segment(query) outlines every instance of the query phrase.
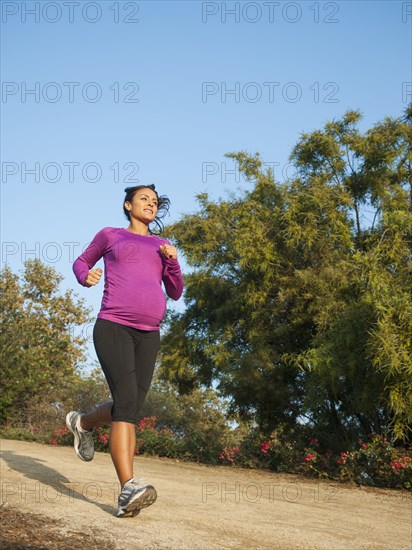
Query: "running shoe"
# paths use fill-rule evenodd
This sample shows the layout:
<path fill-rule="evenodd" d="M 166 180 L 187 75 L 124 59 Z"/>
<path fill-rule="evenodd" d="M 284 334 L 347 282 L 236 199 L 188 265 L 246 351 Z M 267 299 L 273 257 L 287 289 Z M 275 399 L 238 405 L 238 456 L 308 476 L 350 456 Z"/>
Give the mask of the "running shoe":
<path fill-rule="evenodd" d="M 152 485 L 141 485 L 136 478 L 133 478 L 125 483 L 121 492 L 118 498 L 118 506 L 117 517 L 133 517 L 140 513 L 140 510 L 153 504 L 157 498 L 157 493 L 155 489 Z"/>
<path fill-rule="evenodd" d="M 94 443 L 92 435 L 95 429 L 89 430 L 83 430 L 80 425 L 80 413 L 76 411 L 71 411 L 66 416 L 66 424 L 68 428 L 74 435 L 74 449 L 78 457 L 84 461 L 91 461 L 94 456 Z"/>

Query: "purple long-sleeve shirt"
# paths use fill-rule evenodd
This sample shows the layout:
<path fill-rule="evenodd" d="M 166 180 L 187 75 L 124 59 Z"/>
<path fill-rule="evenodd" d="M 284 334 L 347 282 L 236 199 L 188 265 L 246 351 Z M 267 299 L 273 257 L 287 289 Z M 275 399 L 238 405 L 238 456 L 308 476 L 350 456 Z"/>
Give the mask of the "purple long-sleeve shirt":
<path fill-rule="evenodd" d="M 159 247 L 163 244 L 171 244 L 166 239 L 151 235 L 145 236 L 136 234 L 122 228 L 105 227 L 97 233 L 87 248 L 73 263 L 73 270 L 78 282 L 84 286 L 89 271 L 102 256 L 104 260 L 104 289 L 101 307 L 97 317 L 109 320 L 141 330 L 158 330 L 166 312 L 166 297 L 162 287 L 163 282 L 168 296 L 175 300 L 179 299 L 183 291 L 183 280 L 178 260 L 165 258 L 160 252 Z"/>

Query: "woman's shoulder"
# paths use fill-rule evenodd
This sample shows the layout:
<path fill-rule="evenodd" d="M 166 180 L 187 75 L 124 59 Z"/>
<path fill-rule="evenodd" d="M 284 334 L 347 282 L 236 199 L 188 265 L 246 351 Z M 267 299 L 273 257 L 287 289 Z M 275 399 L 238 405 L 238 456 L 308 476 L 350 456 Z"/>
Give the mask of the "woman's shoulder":
<path fill-rule="evenodd" d="M 97 231 L 97 232 L 94 237 L 94 240 L 107 244 L 111 242 L 112 242 L 114 236 L 115 239 L 117 233 L 120 231 L 120 228 L 113 227 L 109 226 L 107 226 Z"/>
<path fill-rule="evenodd" d="M 112 234 L 116 234 L 121 231 L 123 231 L 123 228 L 111 227 L 112 226 L 107 226 L 99 230 L 98 234 L 108 236 Z"/>

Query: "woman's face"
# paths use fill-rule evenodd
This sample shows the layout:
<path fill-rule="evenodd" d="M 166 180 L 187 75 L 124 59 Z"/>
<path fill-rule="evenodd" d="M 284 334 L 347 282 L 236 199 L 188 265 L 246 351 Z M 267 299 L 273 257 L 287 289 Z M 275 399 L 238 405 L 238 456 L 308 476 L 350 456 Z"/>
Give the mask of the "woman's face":
<path fill-rule="evenodd" d="M 150 223 L 156 216 L 158 209 L 158 201 L 156 193 L 151 188 L 143 188 L 136 192 L 133 197 L 132 202 L 126 201 L 125 205 L 128 205 L 131 216 L 136 218 L 146 224 Z"/>

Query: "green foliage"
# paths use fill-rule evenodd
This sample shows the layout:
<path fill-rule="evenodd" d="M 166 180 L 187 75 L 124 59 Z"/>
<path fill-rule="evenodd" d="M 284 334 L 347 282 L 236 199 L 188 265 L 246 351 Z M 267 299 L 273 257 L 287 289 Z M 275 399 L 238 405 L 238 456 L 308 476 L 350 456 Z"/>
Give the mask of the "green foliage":
<path fill-rule="evenodd" d="M 88 321 L 89 310 L 85 308 L 82 300 L 75 302 L 71 290 L 62 295 L 58 293 L 58 286 L 62 279 L 54 269 L 46 266 L 36 259 L 25 262 L 22 283 L 6 264 L 0 275 L 0 292 L 2 308 L 2 327 L 0 339 L 0 380 L 2 387 L 0 402 L 0 424 L 12 421 L 14 425 L 30 425 L 34 416 L 40 416 L 51 413 L 54 403 L 58 403 L 61 395 L 76 378 L 76 365 L 83 358 L 85 338 L 74 335 L 74 328 Z"/>
<path fill-rule="evenodd" d="M 15 428 L 8 426 L 0 426 L 0 437 L 6 439 L 28 441 L 45 442 L 50 442 L 50 433 L 47 433 L 47 437 L 39 436 L 37 430 L 33 433 L 29 432 L 26 428 Z"/>
<path fill-rule="evenodd" d="M 211 389 L 204 390 L 197 388 L 181 396 L 175 387 L 160 380 L 157 373 L 139 415 L 141 422 L 145 418 L 155 418 L 156 427 L 162 435 L 162 430 L 166 430 L 163 434 L 167 442 L 167 454 L 155 447 L 155 453 L 164 456 L 173 456 L 177 452 L 181 458 L 190 460 L 214 463 L 218 462 L 218 455 L 225 443 L 231 439 L 230 430 L 225 417 L 223 404 L 218 400 L 215 392 Z M 147 437 L 154 435 L 149 429 L 148 434 L 143 434 Z M 158 440 L 158 445 L 162 448 L 162 441 Z"/>
<path fill-rule="evenodd" d="M 263 434 L 270 434 L 281 424 L 293 429 L 303 418 L 316 429 L 322 444 L 338 451 L 356 441 L 360 433 L 382 433 L 387 430 L 399 441 L 409 441 L 412 422 L 412 256 L 411 118 L 409 109 L 403 117 L 396 119 L 387 118 L 363 134 L 356 128 L 361 118 L 360 112 L 349 111 L 339 120 L 327 123 L 324 128 L 301 136 L 290 157 L 297 170 L 297 177 L 282 183 L 275 182 L 270 170 L 264 170 L 259 154 L 231 153 L 226 156 L 235 160 L 248 181 L 254 183 L 252 190 L 214 202 L 205 194 L 198 195 L 199 210 L 167 228 L 167 234 L 183 252 L 192 269 L 186 276 L 185 311 L 169 316 L 167 333 L 163 339 L 161 365 L 163 377 L 176 383 L 182 393 L 198 386 L 216 384 L 220 394 L 229 400 L 229 412 L 245 421 L 254 419 Z"/>

